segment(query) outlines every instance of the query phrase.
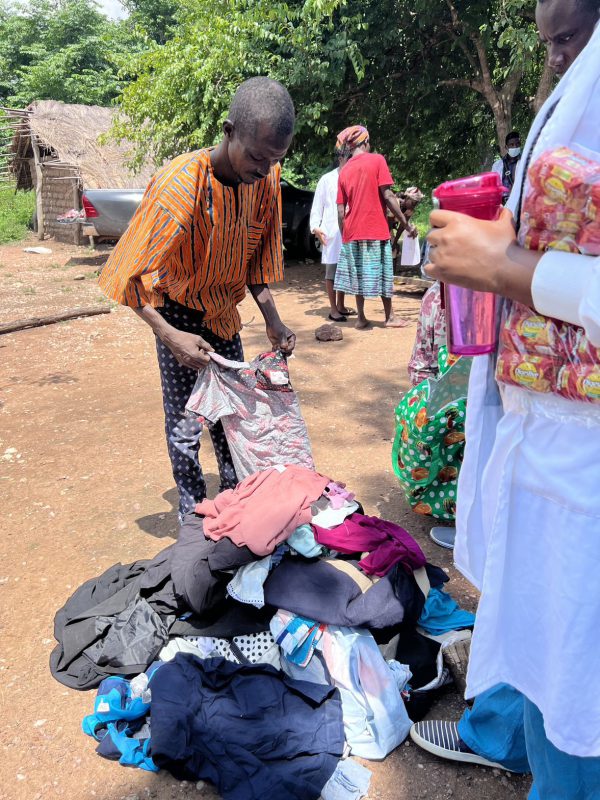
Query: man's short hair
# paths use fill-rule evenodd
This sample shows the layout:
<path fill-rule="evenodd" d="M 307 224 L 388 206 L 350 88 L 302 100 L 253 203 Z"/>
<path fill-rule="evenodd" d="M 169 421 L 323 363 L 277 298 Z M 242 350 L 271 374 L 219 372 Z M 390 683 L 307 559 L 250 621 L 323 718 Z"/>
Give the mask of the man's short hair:
<path fill-rule="evenodd" d="M 240 132 L 254 136 L 261 123 L 267 123 L 279 140 L 287 139 L 293 132 L 295 120 L 295 112 L 293 102 L 286 88 L 279 82 L 264 76 L 259 76 L 247 80 L 240 85 L 236 91 L 229 110 L 228 118 Z"/>
<path fill-rule="evenodd" d="M 508 145 L 508 143 L 511 139 L 515 139 L 516 138 L 520 139 L 520 135 L 518 131 L 511 131 L 506 135 L 505 140 L 505 145 Z"/>

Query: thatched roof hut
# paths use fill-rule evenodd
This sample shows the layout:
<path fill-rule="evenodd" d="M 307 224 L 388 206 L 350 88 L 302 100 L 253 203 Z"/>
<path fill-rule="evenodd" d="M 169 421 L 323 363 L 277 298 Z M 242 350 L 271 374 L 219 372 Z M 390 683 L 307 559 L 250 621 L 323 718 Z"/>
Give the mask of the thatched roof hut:
<path fill-rule="evenodd" d="M 34 160 L 34 144 L 39 147 L 42 163 L 53 163 L 77 168 L 83 188 L 145 188 L 156 168 L 148 161 L 136 175 L 127 164 L 131 157 L 131 145 L 114 141 L 100 142 L 102 135 L 109 132 L 116 110 L 97 106 L 78 105 L 49 100 L 35 102 L 22 112 L 7 112 L 11 115 L 19 115 L 22 121 L 15 133 L 12 146 L 13 158 L 13 168 L 18 188 L 31 188 L 35 183 L 35 177 L 23 166 Z"/>
<path fill-rule="evenodd" d="M 116 110 L 102 107 L 67 104 L 58 101 L 44 100 L 35 102 L 22 111 L 3 109 L 11 120 L 12 142 L 6 154 L 10 170 L 19 189 L 35 189 L 37 197 L 37 217 L 41 238 L 46 234 L 62 240 L 79 243 L 81 234 L 80 225 L 63 225 L 56 219 L 73 208 L 80 208 L 81 192 L 86 189 L 107 188 L 144 189 L 157 168 L 147 160 L 136 174 L 129 165 L 132 153 L 131 145 L 125 142 L 105 141 L 103 135 L 109 132 Z"/>

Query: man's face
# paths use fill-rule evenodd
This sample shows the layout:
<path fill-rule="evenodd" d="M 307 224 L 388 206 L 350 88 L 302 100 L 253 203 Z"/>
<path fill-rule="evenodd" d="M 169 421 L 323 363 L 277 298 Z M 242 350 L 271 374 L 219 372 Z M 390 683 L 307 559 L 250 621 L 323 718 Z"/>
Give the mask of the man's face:
<path fill-rule="evenodd" d="M 506 144 L 507 150 L 520 149 L 521 145 L 520 136 L 515 136 L 508 139 Z"/>
<path fill-rule="evenodd" d="M 598 20 L 598 16 L 582 9 L 577 0 L 547 0 L 536 5 L 536 20 L 541 41 L 546 44 L 548 51 L 549 64 L 557 75 L 562 76 L 568 69 L 589 41 Z"/>
<path fill-rule="evenodd" d="M 251 184 L 265 177 L 273 166 L 284 158 L 290 145 L 292 136 L 282 139 L 277 137 L 267 123 L 260 123 L 254 134 L 239 132 L 233 126 L 224 129 L 228 140 L 228 156 L 231 167 L 238 180 L 243 183 Z"/>

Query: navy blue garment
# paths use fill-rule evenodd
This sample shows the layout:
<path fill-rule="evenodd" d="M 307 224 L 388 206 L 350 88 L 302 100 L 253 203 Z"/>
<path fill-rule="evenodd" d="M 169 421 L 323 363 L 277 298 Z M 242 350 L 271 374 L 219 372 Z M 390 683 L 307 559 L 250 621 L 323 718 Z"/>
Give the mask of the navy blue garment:
<path fill-rule="evenodd" d="M 188 654 L 178 653 L 174 660 L 163 665 L 153 676 L 151 712 L 152 758 L 158 766 L 168 769 L 176 778 L 188 780 L 210 780 L 226 800 L 316 800 L 335 769 L 344 747 L 344 733 L 340 695 L 336 688 L 292 679 L 269 665 L 236 665 L 221 658 L 201 659 Z"/>
<path fill-rule="evenodd" d="M 404 608 L 403 623 L 416 623 L 423 611 L 425 604 L 425 598 L 423 592 L 418 586 L 412 572 L 407 572 L 402 563 L 397 563 L 387 575 L 392 584 L 395 595 Z M 425 568 L 431 587 L 439 587 L 449 580 L 448 575 L 440 568 L 431 564 L 427 563 Z"/>
<path fill-rule="evenodd" d="M 284 558 L 280 565 L 272 570 L 264 585 L 265 602 L 270 605 L 287 610 L 300 616 L 326 624 L 374 629 L 389 628 L 403 622 L 405 612 L 402 603 L 395 594 L 393 585 L 388 576 L 381 578 L 364 592 L 351 576 L 337 569 L 325 560 L 308 560 L 296 558 Z M 348 561 L 355 567 L 356 562 Z"/>

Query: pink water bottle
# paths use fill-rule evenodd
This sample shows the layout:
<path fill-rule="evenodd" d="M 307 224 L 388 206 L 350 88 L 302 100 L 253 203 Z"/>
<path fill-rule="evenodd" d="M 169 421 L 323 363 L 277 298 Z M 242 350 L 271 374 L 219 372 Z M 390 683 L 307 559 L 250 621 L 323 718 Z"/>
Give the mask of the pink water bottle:
<path fill-rule="evenodd" d="M 497 346 L 496 294 L 471 290 L 445 283 L 444 292 L 448 351 L 453 354 L 473 356 L 493 352 Z M 433 197 L 434 207 L 463 213 L 479 219 L 494 220 L 498 218 L 502 207 L 502 199 L 506 192 L 497 173 L 485 173 L 443 183 L 434 190 Z"/>

